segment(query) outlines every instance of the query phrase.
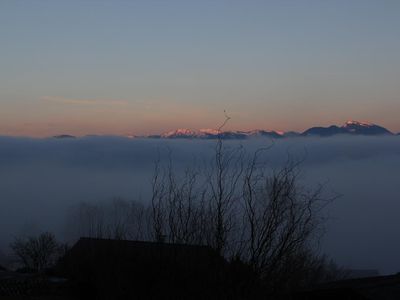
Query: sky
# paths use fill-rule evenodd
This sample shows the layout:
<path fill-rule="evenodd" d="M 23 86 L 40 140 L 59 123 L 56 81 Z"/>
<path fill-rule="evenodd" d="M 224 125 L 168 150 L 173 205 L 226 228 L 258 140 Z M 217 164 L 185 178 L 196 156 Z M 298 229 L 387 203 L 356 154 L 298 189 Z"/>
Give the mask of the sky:
<path fill-rule="evenodd" d="M 0 6 L 0 135 L 44 137 L 59 134 L 85 135 L 90 134 L 140 135 L 158 133 L 179 128 L 215 128 L 223 121 L 225 109 L 232 119 L 226 128 L 244 130 L 257 129 L 294 130 L 301 131 L 315 125 L 340 124 L 350 119 L 373 122 L 400 133 L 398 113 L 400 109 L 400 2 L 396 0 L 278 1 L 219 1 L 125 1 L 53 0 L 33 1 L 1 0 Z"/>

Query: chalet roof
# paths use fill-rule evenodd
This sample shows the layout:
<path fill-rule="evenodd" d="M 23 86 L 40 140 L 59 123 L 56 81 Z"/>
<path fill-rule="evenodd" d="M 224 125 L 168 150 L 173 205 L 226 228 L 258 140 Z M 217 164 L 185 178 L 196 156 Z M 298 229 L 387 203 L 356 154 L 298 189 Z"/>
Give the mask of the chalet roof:
<path fill-rule="evenodd" d="M 90 247 L 94 246 L 100 248 L 108 247 L 123 248 L 130 248 L 130 250 L 143 249 L 152 249 L 156 248 L 159 249 L 161 248 L 166 251 L 172 251 L 172 249 L 175 249 L 184 251 L 188 251 L 196 253 L 202 252 L 206 252 L 210 253 L 215 251 L 211 247 L 202 245 L 193 245 L 185 244 L 169 243 L 153 242 L 145 241 L 125 240 L 109 239 L 91 238 L 83 237 L 78 240 L 78 242 L 73 246 L 78 248 L 83 247 Z"/>
<path fill-rule="evenodd" d="M 150 257 L 164 259 L 171 259 L 178 256 L 181 259 L 191 260 L 195 259 L 197 261 L 221 258 L 211 247 L 206 246 L 150 242 L 142 241 L 118 240 L 106 239 L 84 238 L 80 238 L 77 243 L 73 246 L 67 254 L 67 256 L 82 256 L 89 255 L 92 260 L 107 255 L 109 259 L 121 259 L 146 258 Z"/>

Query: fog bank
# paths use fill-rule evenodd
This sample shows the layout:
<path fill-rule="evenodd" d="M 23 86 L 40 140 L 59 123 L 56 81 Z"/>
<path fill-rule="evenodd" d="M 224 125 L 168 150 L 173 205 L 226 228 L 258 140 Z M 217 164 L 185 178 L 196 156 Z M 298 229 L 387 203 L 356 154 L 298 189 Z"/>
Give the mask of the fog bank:
<path fill-rule="evenodd" d="M 151 174 L 158 155 L 165 160 L 170 151 L 172 159 L 178 168 L 192 164 L 195 158 L 199 165 L 211 158 L 216 141 L 196 140 L 170 140 L 132 139 L 113 137 L 91 137 L 75 139 L 35 139 L 0 137 L 0 250 L 6 252 L 9 241 L 16 235 L 33 233 L 43 230 L 50 230 L 61 236 L 65 231 L 65 215 L 69 208 L 81 201 L 101 201 L 117 197 L 148 202 Z M 266 138 L 241 141 L 225 141 L 228 146 L 242 145 L 250 152 L 258 148 L 273 144 L 266 154 L 270 167 L 277 168 L 290 156 L 303 160 L 302 167 L 304 184 L 326 183 L 326 187 L 342 195 L 328 209 L 329 218 L 326 235 L 322 242 L 321 249 L 345 266 L 355 268 L 377 268 L 383 273 L 400 272 L 400 241 L 397 237 L 400 231 L 400 219 L 397 214 L 400 209 L 400 136 L 380 137 L 343 136 L 327 138 L 291 138 L 272 142 Z"/>

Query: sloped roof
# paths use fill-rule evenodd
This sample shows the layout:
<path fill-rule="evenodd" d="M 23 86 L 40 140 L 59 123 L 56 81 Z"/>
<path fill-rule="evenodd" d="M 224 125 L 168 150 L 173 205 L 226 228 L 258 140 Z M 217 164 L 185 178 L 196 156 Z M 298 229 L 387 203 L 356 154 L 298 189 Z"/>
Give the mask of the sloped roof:
<path fill-rule="evenodd" d="M 161 248 L 167 251 L 171 251 L 172 249 L 176 249 L 194 252 L 197 253 L 202 252 L 206 252 L 210 253 L 215 251 L 211 247 L 202 245 L 194 245 L 171 243 L 152 242 L 146 241 L 125 240 L 111 239 L 107 239 L 93 238 L 82 237 L 78 241 L 72 248 L 89 247 L 93 246 L 101 248 L 105 247 L 128 248 L 135 250 L 140 248 L 147 249 Z"/>
<path fill-rule="evenodd" d="M 78 241 L 68 252 L 66 256 L 90 255 L 91 259 L 101 258 L 104 255 L 108 255 L 108 258 L 116 260 L 120 259 L 145 258 L 150 257 L 163 259 L 179 257 L 180 261 L 181 259 L 190 260 L 194 259 L 197 261 L 221 258 L 211 247 L 206 246 L 150 242 L 142 241 L 120 240 L 105 239 L 85 238 L 80 238 Z"/>

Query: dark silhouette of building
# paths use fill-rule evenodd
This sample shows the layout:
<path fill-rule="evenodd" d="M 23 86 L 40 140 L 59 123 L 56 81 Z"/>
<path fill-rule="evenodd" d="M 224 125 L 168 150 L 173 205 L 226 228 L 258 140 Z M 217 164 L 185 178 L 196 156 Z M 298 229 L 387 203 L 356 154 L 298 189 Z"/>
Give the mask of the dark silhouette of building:
<path fill-rule="evenodd" d="M 135 241 L 81 238 L 67 253 L 55 269 L 58 276 L 66 277 L 74 284 L 77 294 L 81 295 L 83 300 L 88 298 L 95 299 L 183 299 L 228 298 L 232 299 L 247 298 L 252 292 L 251 287 L 254 283 L 252 274 L 245 266 L 228 263 L 211 248 L 206 246 L 201 246 Z"/>

